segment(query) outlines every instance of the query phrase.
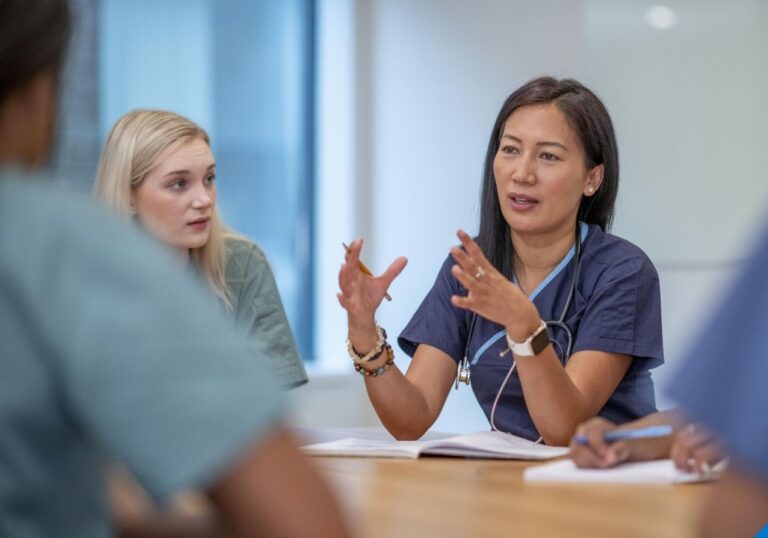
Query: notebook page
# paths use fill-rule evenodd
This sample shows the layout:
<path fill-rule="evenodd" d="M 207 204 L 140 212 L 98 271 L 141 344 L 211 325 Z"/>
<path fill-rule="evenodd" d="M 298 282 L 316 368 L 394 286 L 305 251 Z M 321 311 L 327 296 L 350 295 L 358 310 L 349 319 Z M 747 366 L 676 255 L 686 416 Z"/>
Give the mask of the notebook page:
<path fill-rule="evenodd" d="M 725 461 L 714 467 L 711 472 L 703 475 L 681 471 L 676 468 L 673 461 L 669 459 L 644 462 L 633 462 L 606 469 L 588 469 L 578 468 L 572 460 L 564 460 L 528 468 L 524 472 L 524 479 L 529 482 L 614 483 L 641 484 L 671 484 L 697 482 L 711 480 L 720 476 L 725 468 Z"/>

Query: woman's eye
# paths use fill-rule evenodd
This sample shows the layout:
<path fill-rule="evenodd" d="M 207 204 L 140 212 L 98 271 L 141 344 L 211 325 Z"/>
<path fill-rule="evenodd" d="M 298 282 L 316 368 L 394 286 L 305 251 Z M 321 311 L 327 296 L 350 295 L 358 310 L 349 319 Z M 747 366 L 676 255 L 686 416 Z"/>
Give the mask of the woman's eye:
<path fill-rule="evenodd" d="M 184 179 L 178 179 L 173 181 L 169 184 L 169 188 L 173 189 L 174 190 L 179 190 L 183 189 L 186 185 L 186 180 Z"/>
<path fill-rule="evenodd" d="M 207 185 L 211 185 L 215 182 L 216 176 L 212 174 L 208 176 L 204 180 Z"/>
<path fill-rule="evenodd" d="M 506 154 L 515 154 L 519 153 L 518 148 L 517 148 L 513 146 L 502 146 L 501 151 Z"/>
<path fill-rule="evenodd" d="M 547 161 L 555 161 L 560 159 L 555 155 L 551 153 L 546 152 L 541 154 L 541 158 Z"/>

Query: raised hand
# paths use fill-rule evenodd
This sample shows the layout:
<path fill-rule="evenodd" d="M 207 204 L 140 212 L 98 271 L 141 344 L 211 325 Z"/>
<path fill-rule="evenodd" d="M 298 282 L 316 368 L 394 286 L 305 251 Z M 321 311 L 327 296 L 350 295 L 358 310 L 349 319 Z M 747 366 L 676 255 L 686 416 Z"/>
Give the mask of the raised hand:
<path fill-rule="evenodd" d="M 369 329 L 374 326 L 374 314 L 384 297 L 393 280 L 397 277 L 407 264 L 407 259 L 403 257 L 397 258 L 380 276 L 368 276 L 359 268 L 360 254 L 362 249 L 363 241 L 361 237 L 351 243 L 345 255 L 345 261 L 342 265 L 339 272 L 339 281 L 340 291 L 337 295 L 340 304 L 347 312 L 350 332 L 350 336 L 355 332 L 370 332 Z"/>
<path fill-rule="evenodd" d="M 517 286 L 497 271 L 484 255 L 475 241 L 461 229 L 457 233 L 464 249 L 456 246 L 451 249 L 451 255 L 457 263 L 452 269 L 452 274 L 468 291 L 467 297 L 453 296 L 451 300 L 454 306 L 473 311 L 485 318 L 505 326 L 511 338 L 521 341 L 531 335 L 540 324 L 540 316 L 535 306 Z"/>

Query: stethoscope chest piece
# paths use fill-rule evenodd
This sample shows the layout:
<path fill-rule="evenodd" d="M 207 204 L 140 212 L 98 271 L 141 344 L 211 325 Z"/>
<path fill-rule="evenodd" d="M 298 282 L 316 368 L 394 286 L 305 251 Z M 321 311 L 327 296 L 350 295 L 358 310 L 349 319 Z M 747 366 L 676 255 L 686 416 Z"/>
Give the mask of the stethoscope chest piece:
<path fill-rule="evenodd" d="M 458 389 L 461 382 L 466 385 L 470 385 L 471 372 L 467 361 L 465 357 L 460 364 L 455 383 L 455 388 Z"/>

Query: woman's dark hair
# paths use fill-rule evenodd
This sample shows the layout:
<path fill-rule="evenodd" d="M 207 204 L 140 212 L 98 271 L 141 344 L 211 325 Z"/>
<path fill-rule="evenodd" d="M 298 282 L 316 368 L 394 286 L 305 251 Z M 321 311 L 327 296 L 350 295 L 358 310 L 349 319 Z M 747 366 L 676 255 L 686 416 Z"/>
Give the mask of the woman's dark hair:
<path fill-rule="evenodd" d="M 0 0 L 0 104 L 14 90 L 49 68 L 57 75 L 62 66 L 71 30 L 71 19 L 67 0 Z"/>
<path fill-rule="evenodd" d="M 503 127 L 510 115 L 519 107 L 552 103 L 559 108 L 582 143 L 588 170 L 602 163 L 604 170 L 603 181 L 596 194 L 591 197 L 582 196 L 577 219 L 597 225 L 607 231 L 611 226 L 618 189 L 619 169 L 618 153 L 613 126 L 606 108 L 598 97 L 576 80 L 568 79 L 558 80 L 551 77 L 541 77 L 529 81 L 509 96 L 501 108 L 492 131 L 485 159 L 481 197 L 480 229 L 477 242 L 490 262 L 504 275 L 511 279 L 514 254 L 509 227 L 501 211 L 493 169 L 494 160 L 499 148 Z"/>

